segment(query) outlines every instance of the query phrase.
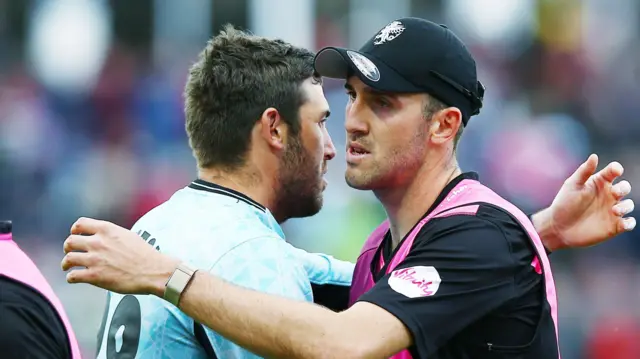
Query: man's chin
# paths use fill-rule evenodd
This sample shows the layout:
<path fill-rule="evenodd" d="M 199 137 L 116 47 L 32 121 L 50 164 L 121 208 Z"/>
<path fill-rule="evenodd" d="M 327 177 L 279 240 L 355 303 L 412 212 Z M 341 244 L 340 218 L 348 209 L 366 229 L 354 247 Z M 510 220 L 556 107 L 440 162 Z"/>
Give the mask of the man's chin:
<path fill-rule="evenodd" d="M 294 211 L 292 211 L 290 218 L 301 218 L 310 217 L 315 215 L 321 211 L 323 204 L 323 196 L 321 192 L 318 195 L 312 198 L 303 199 L 299 199 L 298 205 L 296 206 Z"/>
<path fill-rule="evenodd" d="M 306 212 L 306 217 L 314 216 L 315 215 L 319 213 L 322 208 L 324 203 L 322 190 L 320 191 L 317 196 L 312 200 L 314 201 L 310 201 L 307 213 Z"/>
<path fill-rule="evenodd" d="M 361 190 L 371 190 L 374 188 L 370 185 L 373 184 L 368 179 L 357 176 L 351 176 L 347 173 L 345 176 L 345 180 L 348 186 L 354 189 Z"/>

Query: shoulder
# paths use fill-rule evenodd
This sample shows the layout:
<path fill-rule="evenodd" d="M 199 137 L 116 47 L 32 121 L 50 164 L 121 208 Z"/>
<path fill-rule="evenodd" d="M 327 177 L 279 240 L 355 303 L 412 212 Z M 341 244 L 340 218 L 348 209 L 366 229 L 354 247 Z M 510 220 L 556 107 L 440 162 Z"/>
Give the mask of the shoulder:
<path fill-rule="evenodd" d="M 69 344 L 66 330 L 56 311 L 46 298 L 27 286 L 4 277 L 0 276 L 0 329 L 0 346 L 4 351 L 13 353 L 17 357 L 29 354 L 37 354 L 43 357 L 55 358 L 68 356 L 69 350 Z"/>
<path fill-rule="evenodd" d="M 41 317 L 43 322 L 49 321 L 58 326 L 63 327 L 62 323 L 58 318 L 56 310 L 50 302 L 33 288 L 0 275 L 0 305 L 4 308 L 18 308 L 32 313 Z"/>
<path fill-rule="evenodd" d="M 172 232 L 178 230 L 185 235 L 185 238 L 200 238 L 204 235 L 225 230 L 250 234 L 255 233 L 260 234 L 274 231 L 261 220 L 261 214 L 266 215 L 253 207 L 224 196 L 218 196 L 221 198 L 211 198 L 210 194 L 201 195 L 197 193 L 178 191 L 172 198 L 145 214 L 134 224 L 133 229 L 152 229 L 156 232 Z"/>
<path fill-rule="evenodd" d="M 434 244 L 440 244 L 440 242 L 455 243 L 459 241 L 463 241 L 472 246 L 481 243 L 491 242 L 497 245 L 504 243 L 506 234 L 504 230 L 507 227 L 519 227 L 518 223 L 507 214 L 496 208 L 490 205 L 478 205 L 474 211 L 464 212 L 444 213 L 432 219 L 423 226 L 417 234 L 415 244 L 419 246 Z M 483 242 L 478 241 L 481 238 Z"/>
<path fill-rule="evenodd" d="M 473 235 L 477 232 L 491 232 L 500 233 L 507 237 L 527 235 L 526 231 L 514 216 L 511 215 L 507 210 L 495 205 L 487 203 L 481 203 L 470 206 L 466 206 L 462 208 L 472 207 L 472 210 L 450 211 L 446 211 L 436 216 L 420 229 L 419 236 L 428 235 L 445 235 L 456 236 Z"/>
<path fill-rule="evenodd" d="M 253 210 L 245 208 L 242 204 L 227 205 L 223 203 L 217 206 L 209 204 L 205 207 L 194 204 L 190 206 L 175 205 L 168 201 L 161 211 L 153 211 L 144 216 L 133 226 L 132 231 L 136 232 L 157 249 L 162 252 L 182 259 L 197 267 L 208 269 L 215 265 L 217 261 L 231 252 L 238 253 L 249 247 L 256 248 L 261 247 L 265 250 L 277 251 L 283 239 L 271 228 L 267 226 Z M 257 238 L 268 239 L 259 243 L 250 243 Z"/>
<path fill-rule="evenodd" d="M 507 211 L 499 207 L 489 204 L 480 204 L 474 213 L 458 214 L 436 218 L 427 223 L 418 233 L 411 248 L 412 256 L 430 261 L 447 262 L 452 265 L 456 263 L 472 269 L 474 263 L 480 268 L 490 263 L 493 268 L 514 273 L 529 268 L 535 256 L 535 250 L 527 232 L 517 220 Z"/>

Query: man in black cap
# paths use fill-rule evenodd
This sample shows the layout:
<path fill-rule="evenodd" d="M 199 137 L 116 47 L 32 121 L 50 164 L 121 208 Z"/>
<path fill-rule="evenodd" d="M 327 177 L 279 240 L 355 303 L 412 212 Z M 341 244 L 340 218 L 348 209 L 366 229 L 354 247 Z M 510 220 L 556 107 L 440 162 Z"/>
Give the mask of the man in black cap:
<path fill-rule="evenodd" d="M 391 22 L 372 38 L 358 51 L 333 47 L 324 48 L 317 54 L 315 63 L 316 69 L 322 76 L 341 79 L 358 78 L 368 87 L 377 91 L 396 94 L 427 94 L 437 100 L 439 107 L 457 107 L 461 113 L 462 124 L 466 124 L 470 117 L 479 113 L 484 95 L 484 87 L 477 79 L 475 61 L 461 40 L 444 25 L 440 25 L 417 18 L 406 18 Z"/>
<path fill-rule="evenodd" d="M 67 279 L 70 283 L 85 282 L 123 293 L 148 293 L 163 297 L 166 284 L 180 277 L 183 284 L 177 306 L 191 317 L 259 355 L 282 358 L 504 358 L 559 359 L 557 335 L 557 302 L 551 269 L 540 236 L 555 247 L 591 245 L 636 226 L 634 218 L 621 218 L 633 209 L 633 201 L 620 199 L 630 192 L 629 182 L 611 183 L 623 173 L 621 165 L 614 162 L 596 174 L 597 156 L 591 156 L 566 182 L 550 208 L 533 217 L 539 236 L 527 216 L 479 182 L 476 173 L 462 173 L 456 162 L 455 149 L 464 125 L 481 109 L 484 89 L 477 79 L 474 60 L 462 42 L 444 26 L 416 18 L 404 18 L 389 23 L 358 51 L 326 47 L 316 55 L 316 70 L 323 76 L 346 79 L 348 97 L 346 126 L 348 137 L 346 180 L 352 188 L 373 191 L 386 209 L 388 218 L 365 243 L 354 274 L 349 309 L 338 313 L 313 305 L 239 288 L 203 272 L 190 273 L 188 279 L 176 269 L 181 262 L 156 252 L 129 231 L 106 222 L 82 218 L 73 225 L 72 234 L 65 243 L 64 270 L 79 265 L 87 268 L 69 272 Z"/>

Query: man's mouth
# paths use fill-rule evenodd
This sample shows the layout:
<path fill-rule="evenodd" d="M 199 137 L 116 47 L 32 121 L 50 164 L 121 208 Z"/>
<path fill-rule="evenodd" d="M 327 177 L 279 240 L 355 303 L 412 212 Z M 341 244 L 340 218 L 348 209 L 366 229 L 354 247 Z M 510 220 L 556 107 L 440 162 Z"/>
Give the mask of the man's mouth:
<path fill-rule="evenodd" d="M 347 162 L 353 163 L 351 162 L 357 161 L 365 157 L 371 153 L 363 146 L 355 142 L 352 142 L 348 144 L 347 149 Z"/>
<path fill-rule="evenodd" d="M 347 149 L 349 153 L 356 154 L 368 154 L 369 152 L 364 146 L 356 142 L 350 142 Z"/>

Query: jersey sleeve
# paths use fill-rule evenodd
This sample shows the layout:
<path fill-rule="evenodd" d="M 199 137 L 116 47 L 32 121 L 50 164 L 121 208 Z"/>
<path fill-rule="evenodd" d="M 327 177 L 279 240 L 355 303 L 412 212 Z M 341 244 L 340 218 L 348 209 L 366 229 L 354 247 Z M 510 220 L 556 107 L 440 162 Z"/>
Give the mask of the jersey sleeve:
<path fill-rule="evenodd" d="M 348 309 L 350 287 L 355 264 L 345 261 L 339 260 L 329 255 L 318 253 L 310 253 L 298 248 L 294 247 L 289 244 L 294 254 L 302 264 L 307 274 L 312 287 L 314 304 L 315 303 L 337 312 Z"/>
<path fill-rule="evenodd" d="M 293 246 L 287 243 L 298 260 L 302 263 L 311 283 L 321 285 L 329 285 L 350 286 L 351 284 L 353 273 L 355 267 L 354 263 L 337 259 L 330 255 L 319 253 L 311 253 Z"/>
<path fill-rule="evenodd" d="M 270 237 L 262 237 L 246 241 L 228 252 L 211 268 L 210 272 L 228 281 L 240 286 L 266 293 L 278 295 L 293 299 L 311 301 L 311 289 L 306 271 L 286 242 L 280 238 Z M 206 334 L 218 358 L 258 359 L 259 357 L 205 327 Z"/>
<path fill-rule="evenodd" d="M 511 255 L 508 241 L 500 227 L 488 220 L 471 216 L 453 216 L 434 220 L 418 234 L 408 255 L 392 272 L 381 278 L 371 290 L 363 295 L 359 300 L 372 303 L 386 310 L 403 322 L 413 335 L 415 349 L 421 357 L 430 357 L 443 344 L 471 324 L 511 299 L 515 296 L 514 279 L 516 265 Z"/>

